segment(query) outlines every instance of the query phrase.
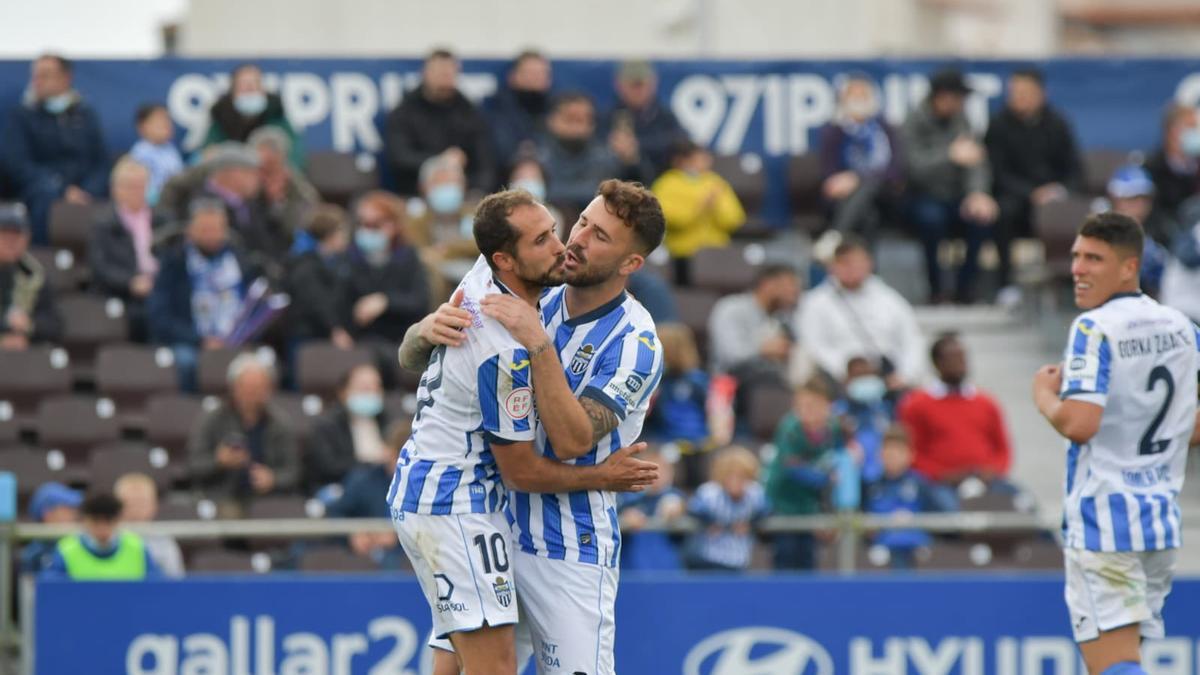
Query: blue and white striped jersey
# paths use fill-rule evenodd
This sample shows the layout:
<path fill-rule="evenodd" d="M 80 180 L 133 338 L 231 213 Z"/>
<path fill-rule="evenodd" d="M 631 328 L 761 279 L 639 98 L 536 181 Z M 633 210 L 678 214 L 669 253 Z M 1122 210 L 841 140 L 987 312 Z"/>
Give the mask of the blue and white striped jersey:
<path fill-rule="evenodd" d="M 490 444 L 534 440 L 535 419 L 528 354 L 500 323 L 482 314 L 478 303 L 486 295 L 507 291 L 494 277 L 482 255 L 459 285 L 465 291 L 461 307 L 471 313 L 473 325 L 465 331 L 467 339 L 459 348 L 436 347 L 420 382 L 412 436 L 401 451 L 387 499 L 393 510 L 435 515 L 497 512 L 503 508 L 505 492 Z"/>
<path fill-rule="evenodd" d="M 1081 314 L 1072 325 L 1064 359 L 1062 398 L 1083 401 L 1104 407 L 1099 429 L 1087 444 L 1069 443 L 1065 484 L 1064 547 L 1096 551 L 1152 551 L 1180 547 L 1182 531 L 1177 497 L 1183 484 L 1189 438 L 1193 430 L 1197 408 L 1197 378 L 1200 367 L 1197 328 L 1183 314 L 1138 292 L 1116 295 L 1101 306 Z"/>
<path fill-rule="evenodd" d="M 620 420 L 617 428 L 585 455 L 566 463 L 584 466 L 603 462 L 613 451 L 633 443 L 640 435 L 651 396 L 662 376 L 662 355 L 652 318 L 640 303 L 625 293 L 605 305 L 576 318 L 567 317 L 563 286 L 546 292 L 541 301 L 543 321 L 559 355 L 568 383 L 577 397 L 589 397 L 612 409 Z M 589 491 L 558 494 L 531 494 L 513 491 L 507 512 L 514 524 L 518 547 L 524 552 L 545 557 L 616 567 L 619 559 L 620 537 L 614 493 Z M 547 457 L 556 457 L 543 427 L 537 426 L 537 448 Z M 554 414 L 544 409 L 540 415 Z"/>

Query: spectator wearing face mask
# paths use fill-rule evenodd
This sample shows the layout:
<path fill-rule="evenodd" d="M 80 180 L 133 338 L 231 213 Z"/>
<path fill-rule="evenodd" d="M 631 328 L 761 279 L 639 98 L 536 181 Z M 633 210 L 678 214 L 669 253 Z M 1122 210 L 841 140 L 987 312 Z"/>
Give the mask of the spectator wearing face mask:
<path fill-rule="evenodd" d="M 966 351 L 955 333 L 944 333 L 934 342 L 930 354 L 939 379 L 927 387 L 910 392 L 898 406 L 898 417 L 912 436 L 915 470 L 930 480 L 946 483 L 956 483 L 971 475 L 990 483 L 997 481 L 1004 482 L 1010 468 L 1012 455 L 1008 434 L 1000 407 L 993 398 L 969 382 Z"/>
<path fill-rule="evenodd" d="M 1145 166 L 1155 185 L 1153 228 L 1146 232 L 1159 243 L 1170 242 L 1181 228 L 1179 211 L 1184 202 L 1200 192 L 1200 116 L 1193 106 L 1172 102 L 1165 111 L 1162 122 L 1162 139 L 1160 147 L 1148 157 Z"/>
<path fill-rule="evenodd" d="M 273 126 L 282 129 L 288 136 L 291 142 L 289 159 L 292 166 L 303 167 L 303 153 L 298 136 L 288 120 L 281 98 L 276 94 L 267 92 L 264 86 L 262 70 L 255 64 L 242 64 L 235 68 L 230 77 L 230 89 L 215 102 L 210 110 L 210 123 L 203 147 L 231 141 L 241 143 L 248 143 L 251 133 L 263 126 Z"/>
<path fill-rule="evenodd" d="M 859 356 L 850 359 L 846 367 L 846 377 L 843 388 L 844 396 L 833 403 L 833 415 L 853 423 L 857 440 L 863 451 L 861 466 L 861 478 L 867 482 L 875 481 L 881 474 L 880 448 L 884 433 L 894 422 L 894 405 L 888 394 L 887 386 L 876 365 L 868 358 Z"/>
<path fill-rule="evenodd" d="M 424 316 L 430 305 L 429 277 L 416 249 L 408 240 L 406 215 L 401 201 L 385 192 L 376 191 L 368 193 L 359 199 L 354 208 L 356 223 L 352 242 L 347 253 L 348 268 L 342 303 L 344 323 L 355 342 L 371 349 L 377 354 L 377 366 L 388 383 L 394 382 L 397 376 L 396 350 L 408 328 Z"/>
<path fill-rule="evenodd" d="M 40 245 L 48 244 L 48 221 L 50 208 L 56 200 L 62 199 L 72 204 L 86 205 L 106 195 L 109 158 L 103 139 L 99 116 L 73 87 L 73 64 L 61 56 L 47 54 L 33 61 L 29 85 L 21 105 L 12 111 L 0 142 L 0 164 L 13 181 L 28 210 L 33 243 Z"/>
<path fill-rule="evenodd" d="M 479 253 L 473 237 L 472 226 L 475 203 L 467 198 L 467 178 L 460 164 L 443 155 L 436 155 L 422 165 L 420 175 L 420 197 L 408 200 L 406 229 L 411 244 L 418 247 L 421 259 L 431 272 L 430 282 L 433 302 L 439 303 L 445 299 L 459 279 L 470 269 Z"/>
<path fill-rule="evenodd" d="M 492 136 L 498 162 L 505 168 L 514 169 L 518 156 L 533 151 L 537 136 L 544 132 L 546 115 L 549 111 L 552 81 L 551 65 L 548 59 L 539 52 L 530 50 L 520 53 L 513 62 L 507 77 L 506 85 L 492 99 L 492 104 L 488 114 Z"/>
<path fill-rule="evenodd" d="M 821 132 L 819 143 L 822 177 L 822 194 L 825 199 L 830 227 L 819 247 L 832 249 L 845 233 L 853 233 L 873 243 L 877 230 L 896 208 L 903 181 L 903 164 L 900 147 L 896 133 L 880 116 L 880 105 L 874 84 L 866 75 L 852 75 L 841 85 L 837 115 Z"/>
<path fill-rule="evenodd" d="M 654 182 L 652 190 L 660 201 L 666 222 L 665 245 L 675 264 L 675 283 L 686 286 L 690 281 L 689 267 L 691 257 L 698 251 L 705 248 L 720 248 L 728 245 L 732 234 L 745 223 L 746 215 L 740 202 L 731 185 L 712 169 L 712 155 L 704 148 L 690 141 L 681 141 L 673 149 L 671 156 L 672 167 Z"/>
<path fill-rule="evenodd" d="M 361 365 L 353 368 L 343 376 L 338 387 L 337 403 L 316 421 L 304 455 L 303 481 L 307 492 L 312 493 L 327 485 L 340 483 L 356 465 L 380 465 L 394 460 L 385 443 L 384 434 L 389 424 L 383 405 L 383 387 L 379 372 L 371 365 Z"/>

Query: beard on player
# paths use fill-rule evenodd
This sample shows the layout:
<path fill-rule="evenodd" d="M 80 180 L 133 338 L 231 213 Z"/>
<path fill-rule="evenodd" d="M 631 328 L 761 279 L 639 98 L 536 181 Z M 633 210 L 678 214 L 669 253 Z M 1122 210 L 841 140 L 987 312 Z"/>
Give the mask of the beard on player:
<path fill-rule="evenodd" d="M 623 260 L 617 259 L 606 265 L 598 264 L 594 261 L 590 262 L 579 245 L 568 245 L 566 255 L 573 259 L 574 270 L 566 270 L 564 265 L 564 280 L 567 285 L 575 287 L 589 287 L 598 285 L 607 281 L 616 275 Z"/>
<path fill-rule="evenodd" d="M 564 284 L 565 271 L 563 265 L 565 258 L 565 254 L 561 254 L 553 259 L 545 262 L 537 262 L 522 260 L 519 256 L 515 258 L 516 265 L 514 270 L 516 277 L 526 284 L 539 286 L 544 288 Z"/>

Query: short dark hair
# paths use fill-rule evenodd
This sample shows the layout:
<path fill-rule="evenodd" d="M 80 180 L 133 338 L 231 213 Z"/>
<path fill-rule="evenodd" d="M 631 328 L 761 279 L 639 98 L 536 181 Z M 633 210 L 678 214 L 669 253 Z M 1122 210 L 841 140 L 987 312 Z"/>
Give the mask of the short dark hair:
<path fill-rule="evenodd" d="M 609 179 L 601 182 L 596 195 L 603 198 L 608 211 L 617 217 L 627 226 L 631 227 L 639 246 L 640 253 L 644 256 L 655 250 L 662 243 L 665 232 L 665 218 L 659 201 L 653 193 L 638 182 Z"/>
<path fill-rule="evenodd" d="M 796 277 L 798 277 L 798 273 L 794 267 L 788 264 L 780 263 L 771 263 L 760 267 L 756 272 L 754 276 L 753 287 L 756 288 L 763 283 L 777 277 L 786 275 Z"/>
<path fill-rule="evenodd" d="M 1042 70 L 1033 66 L 1027 66 L 1016 69 L 1010 74 L 1010 78 L 1025 78 L 1033 81 L 1041 88 L 1045 88 L 1045 76 Z"/>
<path fill-rule="evenodd" d="M 823 377 L 818 375 L 813 377 L 806 381 L 798 388 L 797 393 L 805 392 L 822 397 L 826 400 L 832 402 L 836 397 L 835 391 L 828 381 Z"/>
<path fill-rule="evenodd" d="M 46 53 L 37 57 L 36 61 L 47 60 L 55 61 L 62 71 L 68 75 L 73 74 L 73 61 L 56 53 Z"/>
<path fill-rule="evenodd" d="M 1079 236 L 1097 239 L 1141 260 L 1143 253 L 1145 234 L 1141 226 L 1133 219 L 1128 216 L 1109 211 L 1090 215 L 1084 222 L 1079 231 Z"/>
<path fill-rule="evenodd" d="M 306 232 L 319 242 L 324 242 L 331 236 L 339 232 L 350 232 L 350 218 L 347 212 L 340 206 L 329 203 L 321 203 L 312 210 L 305 228 Z"/>
<path fill-rule="evenodd" d="M 521 66 L 526 60 L 535 59 L 544 61 L 548 61 L 547 57 L 541 52 L 535 49 L 526 49 L 522 51 L 513 59 L 510 70 L 514 70 Z"/>
<path fill-rule="evenodd" d="M 557 113 L 559 110 L 567 105 L 580 102 L 586 103 L 595 110 L 595 104 L 592 98 L 587 94 L 581 91 L 575 90 L 571 90 L 560 94 L 554 99 L 551 111 Z"/>
<path fill-rule="evenodd" d="M 473 234 L 477 245 L 489 266 L 495 269 L 495 264 L 492 258 L 493 254 L 500 251 L 514 255 L 519 234 L 508 219 L 516 208 L 524 206 L 534 206 L 539 203 L 529 192 L 521 189 L 509 189 L 489 195 L 480 202 L 476 210 L 473 222 Z"/>
<path fill-rule="evenodd" d="M 123 508 L 121 501 L 111 494 L 107 493 L 99 493 L 90 496 L 83 501 L 80 510 L 82 517 L 91 519 L 113 521 L 118 519 Z"/>
<path fill-rule="evenodd" d="M 685 138 L 674 141 L 669 147 L 669 159 L 672 164 L 685 159 L 698 152 L 704 149 L 704 148 L 690 139 Z"/>
<path fill-rule="evenodd" d="M 361 369 L 368 368 L 379 374 L 379 372 L 375 365 L 369 362 L 360 362 L 346 369 L 337 380 L 336 391 L 340 393 L 345 391 L 349 385 L 352 377 L 354 373 Z"/>
<path fill-rule="evenodd" d="M 940 358 L 941 353 L 946 346 L 953 342 L 959 341 L 960 337 L 959 333 L 952 331 L 945 331 L 940 333 L 932 344 L 930 350 L 930 359 L 935 362 Z"/>
<path fill-rule="evenodd" d="M 445 47 L 438 47 L 431 50 L 425 60 L 425 63 L 435 60 L 439 60 L 444 59 L 457 61 L 457 58 L 451 50 Z"/>
<path fill-rule="evenodd" d="M 160 110 L 166 112 L 167 108 L 164 104 L 155 102 L 150 102 L 139 105 L 135 113 L 135 123 L 138 127 L 145 122 L 151 115 Z"/>
<path fill-rule="evenodd" d="M 846 235 L 834 250 L 834 258 L 840 258 L 852 252 L 860 251 L 870 256 L 870 249 L 866 241 L 862 238 L 855 235 Z"/>
<path fill-rule="evenodd" d="M 894 424 L 887 428 L 882 438 L 881 444 L 889 442 L 898 442 L 911 447 L 911 438 L 909 433 L 905 427 L 899 424 Z"/>

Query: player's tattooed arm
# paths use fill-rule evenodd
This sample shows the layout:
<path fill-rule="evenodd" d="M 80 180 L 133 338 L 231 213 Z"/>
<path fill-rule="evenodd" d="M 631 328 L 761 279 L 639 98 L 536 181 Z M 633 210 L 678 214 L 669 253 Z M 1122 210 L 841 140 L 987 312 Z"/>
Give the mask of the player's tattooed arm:
<path fill-rule="evenodd" d="M 580 399 L 580 403 L 586 413 L 591 424 L 592 434 L 592 446 L 611 433 L 618 425 L 620 421 L 614 411 L 595 399 L 585 397 Z"/>
<path fill-rule="evenodd" d="M 399 364 L 404 369 L 417 372 L 423 371 L 426 367 L 432 351 L 439 345 L 458 346 L 467 338 L 463 331 L 471 326 L 472 320 L 470 313 L 462 309 L 463 290 L 459 287 L 449 301 L 408 329 L 398 352 Z"/>

